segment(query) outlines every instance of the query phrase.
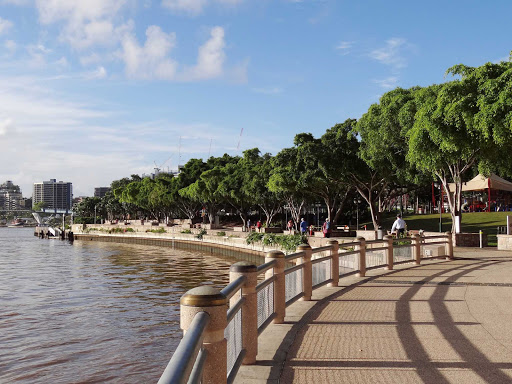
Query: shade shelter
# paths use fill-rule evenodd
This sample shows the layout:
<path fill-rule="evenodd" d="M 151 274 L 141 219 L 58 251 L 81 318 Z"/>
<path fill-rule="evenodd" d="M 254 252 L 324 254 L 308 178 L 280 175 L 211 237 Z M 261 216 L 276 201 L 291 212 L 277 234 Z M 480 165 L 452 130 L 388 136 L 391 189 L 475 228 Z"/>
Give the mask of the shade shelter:
<path fill-rule="evenodd" d="M 467 182 L 462 183 L 462 192 L 471 191 L 487 191 L 489 203 L 487 209 L 490 213 L 491 205 L 491 195 L 492 191 L 507 191 L 512 192 L 512 183 L 492 173 L 488 178 L 481 174 L 479 174 L 471 180 Z M 450 190 L 453 191 L 455 190 L 455 184 L 450 182 Z"/>

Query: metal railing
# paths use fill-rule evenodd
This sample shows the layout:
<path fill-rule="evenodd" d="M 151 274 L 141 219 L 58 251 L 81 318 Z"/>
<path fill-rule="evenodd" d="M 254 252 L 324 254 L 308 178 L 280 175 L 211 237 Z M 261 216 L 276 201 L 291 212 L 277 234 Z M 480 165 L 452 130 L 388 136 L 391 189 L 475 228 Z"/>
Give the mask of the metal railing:
<path fill-rule="evenodd" d="M 308 245 L 298 246 L 298 252 L 286 256 L 280 251 L 267 252 L 264 265 L 256 266 L 247 262 L 235 263 L 230 270 L 230 282 L 223 290 L 215 290 L 211 287 L 203 294 L 199 291 L 201 287 L 188 291 L 181 299 L 181 325 L 186 333 L 160 379 L 158 384 L 179 383 L 232 383 L 241 364 L 255 364 L 258 350 L 257 337 L 272 323 L 284 323 L 286 308 L 298 300 L 311 300 L 313 290 L 327 284 L 338 286 L 339 278 L 356 273 L 363 278 L 368 269 L 381 268 L 393 269 L 394 264 L 413 262 L 418 265 L 424 257 L 425 246 L 442 245 L 444 256 L 453 258 L 453 236 L 449 232 L 443 235 L 423 237 L 418 235 L 399 239 L 386 236 L 381 240 L 366 240 L 361 238 L 349 243 L 340 244 L 335 240 L 330 240 L 326 246 L 313 249 Z"/>

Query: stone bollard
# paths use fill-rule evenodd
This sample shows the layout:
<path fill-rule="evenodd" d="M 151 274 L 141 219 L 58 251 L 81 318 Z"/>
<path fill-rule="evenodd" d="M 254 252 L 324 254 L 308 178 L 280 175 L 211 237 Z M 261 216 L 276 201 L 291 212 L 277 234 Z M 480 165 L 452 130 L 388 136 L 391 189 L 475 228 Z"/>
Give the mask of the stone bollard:
<path fill-rule="evenodd" d="M 312 265 L 311 261 L 312 255 L 312 250 L 310 246 L 306 244 L 302 244 L 297 247 L 297 252 L 304 252 L 304 256 L 299 259 L 300 264 L 304 264 L 303 271 L 303 284 L 304 296 L 299 300 L 304 301 L 310 301 L 312 296 Z"/>
<path fill-rule="evenodd" d="M 331 247 L 331 276 L 332 282 L 327 286 L 333 287 L 337 287 L 339 282 L 339 244 L 337 240 L 330 240 L 326 243 Z"/>
<path fill-rule="evenodd" d="M 227 382 L 227 342 L 224 336 L 224 332 L 227 325 L 227 297 L 217 289 L 210 286 L 201 286 L 190 290 L 183 295 L 180 301 L 181 307 L 180 325 L 185 333 L 188 329 L 195 315 L 199 312 L 204 312 L 208 313 L 210 317 L 210 321 L 204 332 L 203 348 L 208 352 L 203 371 L 203 379 L 202 383 L 214 384 Z"/>
<path fill-rule="evenodd" d="M 242 261 L 231 266 L 230 271 L 230 281 L 234 281 L 241 276 L 246 276 L 246 281 L 241 290 L 242 296 L 245 300 L 242 306 L 242 317 L 241 321 L 242 327 L 242 348 L 246 349 L 246 354 L 243 360 L 242 365 L 255 364 L 258 351 L 258 320 L 256 315 L 258 310 L 257 305 L 257 294 L 256 290 L 257 282 L 257 266 L 248 262 Z"/>
<path fill-rule="evenodd" d="M 449 231 L 445 233 L 447 237 L 447 242 L 445 247 L 445 251 L 447 259 L 452 260 L 454 259 L 453 250 L 453 237 L 452 232 Z"/>
<path fill-rule="evenodd" d="M 383 240 L 387 242 L 387 248 L 386 253 L 387 261 L 387 265 L 386 269 L 389 270 L 393 270 L 394 263 L 393 258 L 393 237 L 389 235 L 383 236 Z"/>
<path fill-rule="evenodd" d="M 276 250 L 274 250 L 267 253 L 265 259 L 265 263 L 275 260 L 275 264 L 273 269 L 267 271 L 265 275 L 266 280 L 274 275 L 276 276 L 276 280 L 274 282 L 274 307 L 275 317 L 272 323 L 279 324 L 284 322 L 286 307 L 285 284 L 285 276 L 284 272 L 285 266 L 285 257 L 284 253 Z"/>
<path fill-rule="evenodd" d="M 418 233 L 412 236 L 415 264 L 420 266 L 421 262 L 421 237 Z"/>
<path fill-rule="evenodd" d="M 364 237 L 357 237 L 356 240 L 360 243 L 357 247 L 359 251 L 359 271 L 358 276 L 361 277 L 365 277 L 366 273 L 366 241 Z"/>

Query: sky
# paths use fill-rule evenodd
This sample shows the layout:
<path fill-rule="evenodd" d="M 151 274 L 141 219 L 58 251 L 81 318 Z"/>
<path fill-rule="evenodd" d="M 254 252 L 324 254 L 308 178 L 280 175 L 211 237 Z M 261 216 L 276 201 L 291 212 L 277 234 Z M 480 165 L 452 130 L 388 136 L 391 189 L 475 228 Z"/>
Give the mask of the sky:
<path fill-rule="evenodd" d="M 378 1 L 290 0 L 0 0 L 0 183 L 10 180 L 21 186 L 24 197 L 31 197 L 33 183 L 51 179 L 73 182 L 74 196 L 92 196 L 95 187 L 108 186 L 114 180 L 134 174 L 152 173 L 155 166 L 170 171 L 192 158 L 241 154 L 244 150 L 256 147 L 272 154 L 291 146 L 296 133 L 309 132 L 319 138 L 327 129 L 350 118 L 359 118 L 384 93 L 397 87 L 425 86 L 446 81 L 445 70 L 458 63 L 474 66 L 508 59 L 512 46 L 512 1 Z"/>

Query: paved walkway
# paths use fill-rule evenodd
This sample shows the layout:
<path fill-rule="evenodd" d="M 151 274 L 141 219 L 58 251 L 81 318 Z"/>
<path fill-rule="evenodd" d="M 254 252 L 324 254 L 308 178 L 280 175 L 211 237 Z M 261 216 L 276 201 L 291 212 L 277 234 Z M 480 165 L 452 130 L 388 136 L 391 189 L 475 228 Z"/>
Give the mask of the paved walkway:
<path fill-rule="evenodd" d="M 258 366 L 240 371 L 240 382 L 251 383 L 261 382 L 264 376 L 267 383 L 426 383 L 430 384 L 461 383 L 512 383 L 512 253 L 499 251 L 456 249 L 457 261 L 429 262 L 421 266 L 385 273 L 381 270 L 367 280 L 355 279 L 345 282 L 341 288 L 324 288 L 313 302 L 298 302 L 298 313 L 290 313 L 284 325 L 273 325 L 263 334 Z"/>

